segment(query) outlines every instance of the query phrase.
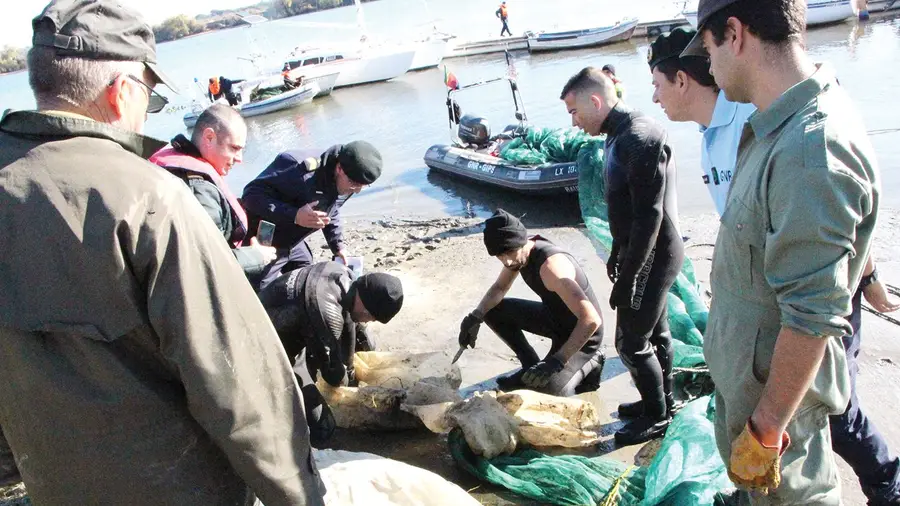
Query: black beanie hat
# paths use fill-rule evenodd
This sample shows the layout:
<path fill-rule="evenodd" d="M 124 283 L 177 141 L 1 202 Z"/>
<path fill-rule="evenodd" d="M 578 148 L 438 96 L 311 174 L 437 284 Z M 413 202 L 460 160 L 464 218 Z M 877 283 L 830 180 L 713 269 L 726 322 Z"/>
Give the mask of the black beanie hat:
<path fill-rule="evenodd" d="M 384 273 L 370 273 L 359 277 L 354 283 L 360 299 L 368 312 L 377 320 L 382 323 L 387 323 L 400 311 L 403 301 L 403 292 L 401 282 L 397 277 Z"/>
<path fill-rule="evenodd" d="M 365 141 L 353 141 L 342 146 L 338 154 L 338 161 L 347 176 L 356 183 L 368 185 L 371 184 L 380 177 L 382 166 L 382 158 L 380 152 L 371 144 Z"/>
<path fill-rule="evenodd" d="M 498 209 L 490 218 L 485 221 L 484 237 L 484 242 L 490 256 L 496 256 L 508 251 L 519 248 L 525 245 L 527 241 L 527 231 L 523 224 L 514 216 L 502 209 Z"/>

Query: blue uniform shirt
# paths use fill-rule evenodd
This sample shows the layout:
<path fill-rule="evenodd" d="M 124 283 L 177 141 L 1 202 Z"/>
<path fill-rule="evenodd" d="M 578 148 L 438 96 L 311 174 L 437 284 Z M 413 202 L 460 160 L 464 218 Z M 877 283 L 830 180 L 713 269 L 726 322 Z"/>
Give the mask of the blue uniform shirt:
<path fill-rule="evenodd" d="M 720 216 L 724 213 L 727 196 L 734 173 L 737 153 L 744 124 L 748 118 L 756 109 L 753 104 L 745 104 L 728 101 L 725 97 L 724 92 L 720 91 L 709 127 L 699 129 L 703 134 L 701 149 L 701 166 L 703 173 L 703 182 L 707 187 Z"/>

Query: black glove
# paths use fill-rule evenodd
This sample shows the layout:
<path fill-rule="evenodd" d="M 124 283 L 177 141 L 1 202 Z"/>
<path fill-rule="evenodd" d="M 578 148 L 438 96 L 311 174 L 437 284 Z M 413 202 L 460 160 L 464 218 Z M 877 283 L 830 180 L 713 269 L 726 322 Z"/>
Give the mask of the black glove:
<path fill-rule="evenodd" d="M 549 356 L 528 369 L 522 377 L 522 382 L 527 386 L 531 388 L 544 388 L 550 381 L 552 376 L 563 370 L 564 364 L 554 356 Z"/>
<path fill-rule="evenodd" d="M 609 302 L 612 309 L 616 309 L 620 307 L 630 307 L 635 293 L 635 287 L 634 280 L 629 277 L 621 277 L 614 283 L 610 297 Z"/>
<path fill-rule="evenodd" d="M 470 313 L 462 320 L 460 327 L 460 332 L 458 338 L 459 345 L 461 348 L 466 347 L 474 348 L 480 326 L 483 320 L 474 315 L 474 313 Z"/>
<path fill-rule="evenodd" d="M 347 370 L 337 354 L 332 354 L 329 362 L 326 366 L 321 368 L 321 374 L 323 379 L 331 386 L 340 386 L 342 383 Z"/>
<path fill-rule="evenodd" d="M 609 258 L 606 263 L 607 274 L 611 282 L 615 283 L 618 276 L 618 254 L 619 248 L 617 243 L 613 242 L 610 253 Z"/>

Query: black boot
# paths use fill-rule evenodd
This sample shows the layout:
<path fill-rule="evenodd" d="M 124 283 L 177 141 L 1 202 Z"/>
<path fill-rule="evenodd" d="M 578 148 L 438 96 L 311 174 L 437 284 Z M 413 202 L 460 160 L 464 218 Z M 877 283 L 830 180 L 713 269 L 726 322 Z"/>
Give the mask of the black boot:
<path fill-rule="evenodd" d="M 665 433 L 672 420 L 664 415 L 660 418 L 645 416 L 640 416 L 615 433 L 615 439 L 618 444 L 625 446 L 639 444 L 664 436 Z"/>
<path fill-rule="evenodd" d="M 643 415 L 644 404 L 642 400 L 638 400 L 638 401 L 620 404 L 617 409 L 619 418 L 630 418 L 639 417 Z M 676 400 L 671 392 L 666 392 L 665 397 L 668 418 L 672 419 L 684 405 L 684 403 Z"/>

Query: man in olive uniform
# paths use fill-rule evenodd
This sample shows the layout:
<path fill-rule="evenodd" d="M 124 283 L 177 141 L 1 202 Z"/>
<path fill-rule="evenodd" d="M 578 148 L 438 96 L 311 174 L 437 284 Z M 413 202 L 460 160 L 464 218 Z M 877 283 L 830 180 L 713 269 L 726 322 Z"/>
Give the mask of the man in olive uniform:
<path fill-rule="evenodd" d="M 862 277 L 876 223 L 880 183 L 873 150 L 857 111 L 828 64 L 815 64 L 804 51 L 806 1 L 760 2 L 753 0 L 700 0 L 698 34 L 682 54 L 709 56 L 712 74 L 729 101 L 753 103 L 757 109 L 743 128 L 735 174 L 725 205 L 711 275 L 713 297 L 703 349 L 716 385 L 716 440 L 733 482 L 745 491 L 743 499 L 755 504 L 840 505 L 840 484 L 830 438 L 828 416 L 845 412 L 851 389 L 841 337 L 850 333 L 851 298 Z"/>
<path fill-rule="evenodd" d="M 270 321 L 221 235 L 183 182 L 144 159 L 165 144 L 141 135 L 148 112 L 159 112 L 167 102 L 152 89 L 157 83 L 171 83 L 157 68 L 153 30 L 135 13 L 110 0 L 56 0 L 34 19 L 33 45 L 28 54 L 29 78 L 39 111 L 8 112 L 0 121 L 0 224 L 6 232 L 0 236 L 0 422 L 34 504 L 243 505 L 255 502 L 254 494 L 268 506 L 323 505 L 323 490 L 313 461 L 300 391 Z"/>

